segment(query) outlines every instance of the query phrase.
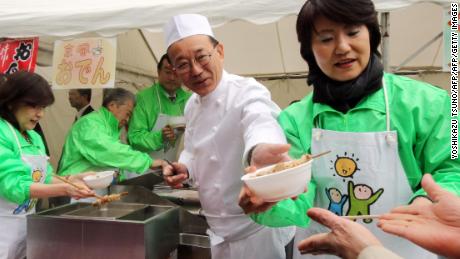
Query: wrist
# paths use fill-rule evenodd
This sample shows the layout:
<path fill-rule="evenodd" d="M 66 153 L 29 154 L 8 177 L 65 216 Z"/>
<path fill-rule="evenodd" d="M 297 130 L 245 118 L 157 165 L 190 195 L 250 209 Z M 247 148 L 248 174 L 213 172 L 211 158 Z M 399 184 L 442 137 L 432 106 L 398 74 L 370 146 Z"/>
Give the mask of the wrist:
<path fill-rule="evenodd" d="M 251 165 L 251 162 L 254 149 L 258 146 L 257 145 L 253 145 L 255 146 L 251 147 L 247 154 L 247 161 L 246 159 L 247 165 Z"/>

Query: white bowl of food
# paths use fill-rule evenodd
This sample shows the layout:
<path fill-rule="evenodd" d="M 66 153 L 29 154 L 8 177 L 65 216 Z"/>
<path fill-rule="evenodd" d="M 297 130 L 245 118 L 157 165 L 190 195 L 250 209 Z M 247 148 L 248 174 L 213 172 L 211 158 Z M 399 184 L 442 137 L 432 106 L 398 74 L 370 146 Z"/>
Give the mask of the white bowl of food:
<path fill-rule="evenodd" d="M 114 175 L 115 171 L 102 171 L 94 174 L 83 177 L 83 180 L 88 187 L 92 189 L 100 189 L 108 187 L 112 182 L 113 180 Z"/>
<path fill-rule="evenodd" d="M 169 118 L 168 123 L 172 128 L 185 128 L 186 122 L 185 117 L 183 116 L 173 116 Z"/>
<path fill-rule="evenodd" d="M 252 192 L 257 196 L 268 202 L 274 202 L 296 196 L 304 192 L 311 178 L 311 166 L 313 160 L 310 155 L 304 155 L 301 159 L 284 162 L 259 169 L 255 172 L 246 174 L 241 178 Z"/>

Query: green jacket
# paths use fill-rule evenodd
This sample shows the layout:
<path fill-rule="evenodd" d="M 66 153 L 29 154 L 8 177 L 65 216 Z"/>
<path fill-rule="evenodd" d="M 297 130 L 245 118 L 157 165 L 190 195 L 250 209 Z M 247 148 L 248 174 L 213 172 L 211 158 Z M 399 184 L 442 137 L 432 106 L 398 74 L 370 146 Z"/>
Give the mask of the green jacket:
<path fill-rule="evenodd" d="M 5 120 L 0 119 L 0 198 L 5 199 L 10 202 L 20 204 L 31 198 L 30 197 L 30 187 L 33 182 L 31 175 L 31 167 L 24 163 L 21 159 L 21 155 L 14 136 Z M 31 144 L 27 142 L 17 129 L 15 129 L 17 135 L 21 146 L 23 154 L 38 155 L 42 154 L 46 155 L 46 151 L 41 137 L 33 130 L 27 131 L 31 141 Z M 51 181 L 52 167 L 48 162 L 47 173 L 45 183 L 50 183 Z"/>
<path fill-rule="evenodd" d="M 168 98 L 168 94 L 158 82 L 154 85 L 137 93 L 136 105 L 129 125 L 128 137 L 130 144 L 136 149 L 146 152 L 156 151 L 163 148 L 163 138 L 161 130 L 155 131 L 151 131 L 155 124 L 160 113 L 175 116 L 180 116 L 184 114 L 185 105 L 192 93 L 187 92 L 180 88 L 176 92 L 176 99 L 174 103 Z M 161 101 L 161 112 L 160 110 L 160 106 L 158 99 Z"/>
<path fill-rule="evenodd" d="M 391 119 L 391 129 L 398 132 L 399 154 L 409 183 L 414 193 L 413 197 L 425 194 L 420 185 L 421 179 L 424 173 L 432 174 L 436 182 L 446 189 L 460 195 L 460 160 L 450 160 L 450 99 L 446 91 L 427 84 L 404 77 L 388 74 L 384 75 L 389 100 Z M 383 88 L 375 93 L 365 98 L 354 108 L 343 114 L 326 105 L 312 102 L 312 94 L 308 95 L 301 101 L 286 108 L 280 115 L 278 120 L 284 131 L 288 141 L 292 146 L 290 152 L 291 157 L 297 158 L 306 153 L 310 153 L 312 127 L 314 119 L 321 129 L 349 132 L 367 132 L 384 130 L 386 115 Z M 276 227 L 294 225 L 305 227 L 309 225 L 309 219 L 306 214 L 307 210 L 312 207 L 316 191 L 316 183 L 312 181 L 309 186 L 307 192 L 299 196 L 295 201 L 291 199 L 283 200 L 266 212 L 250 216 L 257 222 L 264 225 Z"/>
<path fill-rule="evenodd" d="M 101 107 L 98 111 L 93 112 L 81 118 L 73 125 L 66 138 L 59 167 L 59 175 L 68 175 L 75 174 L 87 171 L 99 171 L 111 168 L 119 168 L 129 170 L 133 172 L 145 172 L 152 165 L 152 160 L 149 155 L 132 149 L 131 146 L 124 144 L 120 142 L 120 130 L 118 127 L 119 123 L 115 116 L 105 107 Z"/>

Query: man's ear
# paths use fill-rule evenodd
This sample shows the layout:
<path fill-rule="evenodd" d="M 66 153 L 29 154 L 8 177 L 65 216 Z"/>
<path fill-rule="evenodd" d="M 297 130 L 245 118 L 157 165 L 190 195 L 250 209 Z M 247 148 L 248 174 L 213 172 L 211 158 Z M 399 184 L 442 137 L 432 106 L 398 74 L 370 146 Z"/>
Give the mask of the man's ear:
<path fill-rule="evenodd" d="M 224 48 L 223 44 L 219 42 L 217 46 L 216 47 L 216 51 L 218 52 L 221 59 L 224 59 Z"/>
<path fill-rule="evenodd" d="M 117 104 L 113 101 L 111 102 L 109 102 L 107 106 L 107 109 L 112 112 L 117 106 Z"/>

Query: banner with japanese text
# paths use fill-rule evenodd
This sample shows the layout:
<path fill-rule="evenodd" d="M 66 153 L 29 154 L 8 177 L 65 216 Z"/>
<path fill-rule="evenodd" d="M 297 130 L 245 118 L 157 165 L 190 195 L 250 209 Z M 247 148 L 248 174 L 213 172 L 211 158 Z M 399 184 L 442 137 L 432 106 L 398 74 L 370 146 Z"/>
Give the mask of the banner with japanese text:
<path fill-rule="evenodd" d="M 16 72 L 20 70 L 24 70 L 34 72 L 37 57 L 38 47 L 38 38 L 29 38 L 27 39 L 9 39 L 0 42 L 0 73 L 5 74 L 10 74 Z"/>
<path fill-rule="evenodd" d="M 65 41 L 59 40 L 55 42 L 53 60 L 53 89 L 59 89 L 84 88 L 113 88 L 115 84 L 116 58 L 116 38 L 81 38 Z"/>

